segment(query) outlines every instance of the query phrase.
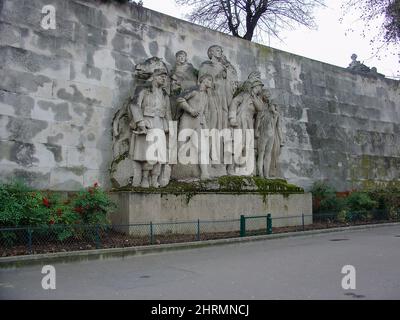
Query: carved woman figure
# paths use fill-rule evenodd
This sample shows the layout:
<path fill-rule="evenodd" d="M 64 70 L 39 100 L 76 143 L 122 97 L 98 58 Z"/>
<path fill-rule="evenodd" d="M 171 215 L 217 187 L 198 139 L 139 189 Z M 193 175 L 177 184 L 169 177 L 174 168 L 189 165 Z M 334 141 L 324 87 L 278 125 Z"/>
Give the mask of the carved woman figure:
<path fill-rule="evenodd" d="M 229 122 L 231 127 L 242 130 L 242 144 L 235 143 L 235 146 L 239 145 L 243 149 L 239 151 L 241 152 L 236 151 L 236 154 L 242 154 L 245 147 L 244 140 L 245 142 L 245 134 L 247 134 L 246 129 L 254 129 L 255 118 L 257 114 L 261 111 L 263 107 L 263 103 L 261 99 L 260 94 L 264 85 L 260 80 L 255 80 L 248 86 L 250 87 L 248 91 L 244 91 L 234 98 L 229 108 Z M 234 174 L 234 170 L 235 164 L 231 165 L 228 165 L 228 174 Z"/>
<path fill-rule="evenodd" d="M 278 172 L 278 161 L 282 145 L 283 145 L 283 138 L 281 122 L 281 117 L 277 106 L 269 100 L 267 90 L 263 89 L 262 92 L 262 98 L 264 105 L 263 109 L 257 116 L 255 127 L 255 135 L 257 139 L 257 170 L 259 176 L 267 178 L 271 176 L 277 176 Z"/>
<path fill-rule="evenodd" d="M 218 108 L 215 113 L 210 115 L 211 124 L 210 122 L 208 127 L 219 129 L 228 128 L 228 108 L 233 98 L 234 91 L 237 81 L 237 73 L 234 67 L 223 54 L 222 46 L 214 45 L 209 48 L 207 53 L 210 60 L 202 63 L 199 70 L 199 77 L 205 74 L 210 74 L 213 78 L 214 88 L 218 103 Z"/>
<path fill-rule="evenodd" d="M 201 163 L 201 151 L 199 147 L 200 143 L 201 129 L 207 129 L 207 120 L 210 107 L 214 102 L 214 98 L 210 90 L 213 85 L 213 80 L 211 75 L 205 74 L 199 78 L 199 86 L 188 92 L 177 99 L 178 106 L 184 111 L 180 119 L 179 126 L 179 132 L 184 129 L 192 129 L 193 134 L 189 136 L 189 140 L 183 145 L 188 149 L 196 151 L 197 163 L 199 163 L 202 181 L 203 180 L 209 179 L 208 166 L 209 165 Z M 186 153 L 185 149 L 179 151 Z M 204 150 L 205 152 L 209 153 L 208 150 Z"/>

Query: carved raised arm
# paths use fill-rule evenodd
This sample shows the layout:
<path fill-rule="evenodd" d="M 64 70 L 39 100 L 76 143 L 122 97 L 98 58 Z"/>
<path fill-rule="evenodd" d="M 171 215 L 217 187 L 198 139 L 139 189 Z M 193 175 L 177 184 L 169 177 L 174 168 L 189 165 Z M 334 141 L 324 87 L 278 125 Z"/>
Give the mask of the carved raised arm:
<path fill-rule="evenodd" d="M 237 111 L 238 107 L 242 102 L 243 104 L 243 95 L 238 95 L 238 96 L 234 98 L 229 106 L 228 111 L 228 119 L 230 123 L 231 126 L 234 127 L 238 126 L 237 119 Z"/>

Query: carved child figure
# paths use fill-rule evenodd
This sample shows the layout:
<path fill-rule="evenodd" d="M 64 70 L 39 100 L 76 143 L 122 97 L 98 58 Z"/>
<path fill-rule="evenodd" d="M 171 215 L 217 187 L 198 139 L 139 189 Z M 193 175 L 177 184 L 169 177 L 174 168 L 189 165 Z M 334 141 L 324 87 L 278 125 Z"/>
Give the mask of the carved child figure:
<path fill-rule="evenodd" d="M 180 85 L 183 90 L 185 90 L 196 86 L 197 82 L 197 78 L 196 71 L 192 64 L 187 61 L 187 52 L 181 50 L 176 53 L 176 62 L 174 67 L 171 72 L 171 74 L 181 80 Z"/>

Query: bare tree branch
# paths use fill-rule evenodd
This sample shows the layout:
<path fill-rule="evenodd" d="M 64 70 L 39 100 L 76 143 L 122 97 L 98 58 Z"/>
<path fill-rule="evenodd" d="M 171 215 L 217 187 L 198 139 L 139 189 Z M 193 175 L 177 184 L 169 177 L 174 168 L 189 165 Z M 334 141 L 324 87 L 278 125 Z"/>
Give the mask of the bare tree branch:
<path fill-rule="evenodd" d="M 378 18 L 384 17 L 384 21 L 378 34 L 371 42 L 378 42 L 382 41 L 387 44 L 400 44 L 400 0 L 347 0 L 342 7 L 343 11 L 348 12 L 350 8 L 356 10 L 359 14 L 360 18 L 365 22 L 365 31 L 370 31 L 372 22 Z"/>
<path fill-rule="evenodd" d="M 177 4 L 193 6 L 192 12 L 186 17 L 193 22 L 218 31 L 228 32 L 237 37 L 252 40 L 255 35 L 258 37 L 265 32 L 274 36 L 278 37 L 279 30 L 287 28 L 291 29 L 298 25 L 302 25 L 311 28 L 316 27 L 312 12 L 315 7 L 323 5 L 324 0 L 175 0 Z"/>

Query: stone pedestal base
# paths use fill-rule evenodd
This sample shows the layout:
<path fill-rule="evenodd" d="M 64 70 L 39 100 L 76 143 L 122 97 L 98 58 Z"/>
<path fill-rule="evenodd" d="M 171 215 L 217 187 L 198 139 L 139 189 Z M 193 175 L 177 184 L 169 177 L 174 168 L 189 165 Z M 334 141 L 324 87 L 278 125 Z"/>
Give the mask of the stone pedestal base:
<path fill-rule="evenodd" d="M 240 219 L 240 215 L 255 216 L 271 214 L 273 219 L 273 227 L 290 226 L 302 224 L 301 214 L 308 215 L 305 219 L 305 224 L 312 224 L 312 197 L 310 193 L 300 194 L 275 194 L 243 193 L 239 194 L 231 193 L 198 193 L 193 195 L 189 194 L 144 193 L 125 191 L 113 192 L 114 201 L 118 204 L 118 209 L 112 218 L 113 224 L 122 225 L 145 223 L 175 222 L 182 221 L 210 221 L 207 225 L 207 232 L 239 231 L 239 221 L 225 222 L 222 221 Z M 247 230 L 265 228 L 265 219 L 247 219 Z M 196 233 L 195 224 L 188 225 L 186 233 Z M 171 224 L 169 232 L 179 232 L 177 227 Z M 155 228 L 155 233 L 161 228 Z M 162 227 L 164 233 L 166 228 Z M 211 222 L 220 220 L 221 222 Z"/>

